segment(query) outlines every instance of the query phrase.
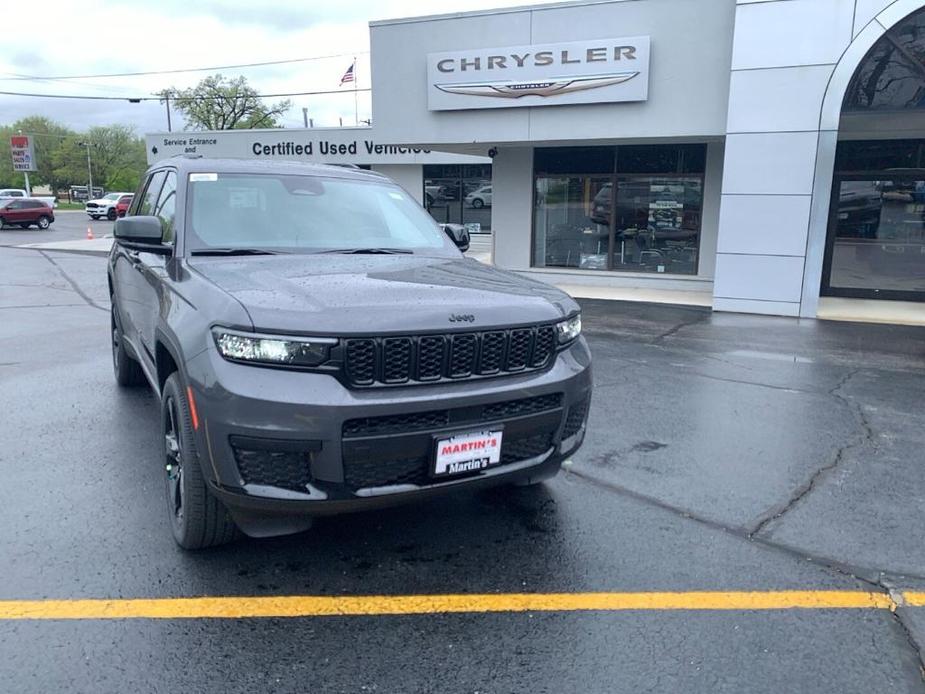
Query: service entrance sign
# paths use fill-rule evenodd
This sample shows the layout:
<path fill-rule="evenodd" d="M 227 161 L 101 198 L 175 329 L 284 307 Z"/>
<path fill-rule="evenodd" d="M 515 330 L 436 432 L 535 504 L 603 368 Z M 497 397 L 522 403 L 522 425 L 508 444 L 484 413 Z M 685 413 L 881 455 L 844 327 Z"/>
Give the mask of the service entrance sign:
<path fill-rule="evenodd" d="M 10 137 L 11 150 L 13 166 L 13 170 L 17 172 L 31 172 L 36 171 L 35 160 L 31 136 L 16 135 Z"/>

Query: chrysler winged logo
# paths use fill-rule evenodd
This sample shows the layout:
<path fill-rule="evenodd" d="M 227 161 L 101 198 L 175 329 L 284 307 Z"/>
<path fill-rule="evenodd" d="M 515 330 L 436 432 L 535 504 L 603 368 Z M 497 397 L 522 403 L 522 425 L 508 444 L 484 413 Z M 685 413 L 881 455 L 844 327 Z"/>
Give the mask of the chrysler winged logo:
<path fill-rule="evenodd" d="M 479 82 L 450 84 L 434 84 L 436 88 L 447 93 L 516 99 L 525 96 L 549 97 L 579 91 L 594 89 L 623 83 L 637 76 L 638 71 L 574 77 L 563 77 L 544 80 Z"/>

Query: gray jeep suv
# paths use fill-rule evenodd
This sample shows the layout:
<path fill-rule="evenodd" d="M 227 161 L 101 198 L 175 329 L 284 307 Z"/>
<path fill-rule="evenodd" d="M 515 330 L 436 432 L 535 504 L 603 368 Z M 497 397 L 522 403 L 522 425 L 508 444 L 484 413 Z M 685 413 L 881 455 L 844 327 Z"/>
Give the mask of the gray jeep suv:
<path fill-rule="evenodd" d="M 176 542 L 188 549 L 226 543 L 240 530 L 253 537 L 285 534 L 309 528 L 313 517 L 380 507 L 467 487 L 505 483 L 532 484 L 552 476 L 582 442 L 591 394 L 590 352 L 581 336 L 579 305 L 556 288 L 466 259 L 458 248 L 468 237 L 450 238 L 405 191 L 380 174 L 332 166 L 177 158 L 149 169 L 126 217 L 117 221 L 108 265 L 113 361 L 116 379 L 124 387 L 148 382 L 160 399 L 169 519 Z"/>

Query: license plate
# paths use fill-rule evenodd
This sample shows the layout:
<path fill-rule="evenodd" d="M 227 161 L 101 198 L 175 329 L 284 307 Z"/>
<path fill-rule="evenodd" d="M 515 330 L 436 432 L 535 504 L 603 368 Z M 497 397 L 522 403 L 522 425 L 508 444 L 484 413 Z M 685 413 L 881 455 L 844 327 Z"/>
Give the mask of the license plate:
<path fill-rule="evenodd" d="M 502 436 L 502 430 L 486 430 L 458 434 L 449 437 L 437 439 L 432 476 L 443 477 L 478 471 L 500 463 Z"/>

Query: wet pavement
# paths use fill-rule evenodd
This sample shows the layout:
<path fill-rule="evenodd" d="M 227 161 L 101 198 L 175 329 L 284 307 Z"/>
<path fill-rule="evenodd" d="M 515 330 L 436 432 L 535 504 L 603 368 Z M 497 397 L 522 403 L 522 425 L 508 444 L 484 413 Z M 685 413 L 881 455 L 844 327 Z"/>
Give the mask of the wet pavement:
<path fill-rule="evenodd" d="M 15 692 L 238 691 L 398 692 L 827 691 L 924 691 L 919 644 L 925 644 L 925 608 L 903 606 L 902 591 L 925 588 L 925 551 L 920 540 L 925 514 L 925 412 L 925 330 L 718 314 L 698 309 L 583 300 L 585 331 L 594 355 L 596 388 L 587 443 L 561 476 L 541 487 L 470 493 L 410 507 L 320 521 L 307 533 L 191 554 L 176 548 L 165 525 L 157 404 L 147 390 L 119 391 L 111 378 L 105 262 L 98 256 L 1 248 L 0 258 L 0 388 L 3 401 L 0 504 L 0 614 L 3 600 L 217 596 L 322 596 L 498 594 L 694 591 L 868 591 L 893 595 L 899 609 L 855 609 L 558 611 L 228 619 L 0 620 L 0 690 Z"/>
<path fill-rule="evenodd" d="M 0 246 L 15 246 L 28 244 L 82 240 L 86 238 L 88 228 L 97 239 L 111 234 L 114 223 L 106 219 L 92 220 L 83 212 L 79 210 L 55 210 L 55 220 L 47 230 L 39 230 L 36 226 L 25 230 L 18 227 L 7 226 L 0 231 Z"/>

